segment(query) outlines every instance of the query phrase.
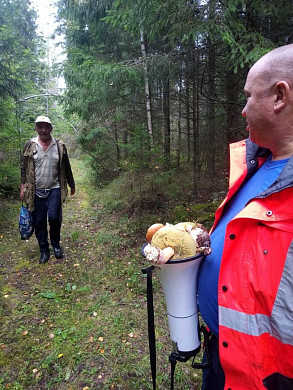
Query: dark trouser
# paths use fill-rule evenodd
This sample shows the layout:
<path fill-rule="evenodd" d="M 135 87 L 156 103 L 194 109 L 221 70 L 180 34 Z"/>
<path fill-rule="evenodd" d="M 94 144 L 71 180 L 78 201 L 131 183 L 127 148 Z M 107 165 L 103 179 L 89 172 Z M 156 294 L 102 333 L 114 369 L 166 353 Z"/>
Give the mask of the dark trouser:
<path fill-rule="evenodd" d="M 225 377 L 224 372 L 220 363 L 219 354 L 219 340 L 215 335 L 211 335 L 209 343 L 209 348 L 211 356 L 211 365 L 203 370 L 202 385 L 201 390 L 223 390 L 225 383 Z M 207 357 L 204 351 L 203 362 L 207 362 Z"/>
<path fill-rule="evenodd" d="M 47 218 L 48 218 L 50 229 L 50 239 L 52 247 L 59 247 L 62 216 L 61 197 L 61 192 L 60 188 L 56 188 L 51 190 L 49 196 L 45 199 L 39 198 L 35 195 L 35 209 L 33 213 L 34 226 L 35 230 L 35 234 L 37 238 L 41 252 L 49 252 L 48 236 L 47 223 Z"/>

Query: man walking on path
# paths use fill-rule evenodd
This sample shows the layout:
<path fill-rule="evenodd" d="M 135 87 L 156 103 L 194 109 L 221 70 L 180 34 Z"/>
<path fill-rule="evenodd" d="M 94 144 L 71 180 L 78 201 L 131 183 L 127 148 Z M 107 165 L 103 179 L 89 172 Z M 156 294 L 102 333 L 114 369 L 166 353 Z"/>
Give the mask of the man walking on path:
<path fill-rule="evenodd" d="M 48 262 L 50 255 L 48 239 L 47 220 L 48 218 L 50 229 L 50 239 L 54 252 L 55 258 L 63 258 L 63 252 L 60 246 L 60 238 L 62 215 L 62 203 L 64 202 L 68 192 L 67 184 L 71 189 L 71 195 L 75 194 L 75 184 L 65 144 L 50 135 L 53 129 L 51 121 L 47 116 L 38 116 L 35 122 L 35 126 L 38 136 L 30 139 L 25 145 L 23 151 L 21 165 L 21 186 L 20 197 L 27 205 L 29 210 L 33 212 L 33 218 L 36 237 L 38 241 L 41 253 L 39 262 L 40 264 Z"/>

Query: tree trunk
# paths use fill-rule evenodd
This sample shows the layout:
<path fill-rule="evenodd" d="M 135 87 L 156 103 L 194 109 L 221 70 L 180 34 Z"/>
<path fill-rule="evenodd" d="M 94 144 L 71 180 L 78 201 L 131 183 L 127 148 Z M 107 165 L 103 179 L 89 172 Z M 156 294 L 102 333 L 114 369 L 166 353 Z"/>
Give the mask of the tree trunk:
<path fill-rule="evenodd" d="M 148 73 L 147 58 L 146 48 L 145 45 L 143 29 L 141 27 L 140 32 L 140 37 L 141 49 L 143 60 L 144 77 L 145 83 L 145 95 L 146 109 L 147 123 L 147 127 L 149 138 L 150 150 L 152 150 L 154 145 L 153 136 L 152 119 L 151 104 L 150 89 Z"/>
<path fill-rule="evenodd" d="M 193 132 L 192 131 L 193 139 L 193 186 L 195 198 L 196 199 L 198 198 L 199 188 L 199 166 L 200 162 L 201 154 L 198 147 L 199 141 L 199 119 L 198 100 L 199 96 L 198 89 L 199 88 L 198 84 L 197 73 L 198 75 L 199 64 L 196 57 L 194 58 L 193 67 L 193 99 L 192 97 L 193 102 L 192 106 L 193 106 L 192 116 Z"/>
<path fill-rule="evenodd" d="M 166 170 L 170 169 L 170 137 L 171 133 L 170 116 L 170 93 L 169 76 L 166 76 L 166 77 L 163 82 L 163 89 L 164 87 L 163 96 L 163 100 L 164 122 L 164 164 Z"/>
<path fill-rule="evenodd" d="M 215 98 L 214 100 L 215 92 L 215 54 L 213 46 L 209 42 L 208 57 L 208 83 L 207 87 L 208 93 L 207 116 L 207 132 L 208 136 L 207 143 L 208 150 L 207 157 L 207 173 L 208 177 L 214 177 L 215 171 L 215 135 L 216 131 L 215 118 Z"/>
<path fill-rule="evenodd" d="M 127 149 L 128 143 L 128 130 L 127 126 L 126 126 L 123 131 L 123 137 L 124 153 L 124 157 L 126 161 L 128 157 L 128 147 Z"/>
<path fill-rule="evenodd" d="M 118 131 L 116 122 L 114 122 L 114 135 L 116 151 L 116 158 L 117 166 L 119 165 L 120 159 L 120 150 L 119 146 Z"/>
<path fill-rule="evenodd" d="M 182 133 L 181 117 L 182 113 L 181 114 L 182 106 L 182 100 L 181 102 L 182 96 L 182 74 L 180 73 L 179 87 L 178 102 L 178 135 L 177 148 L 176 163 L 176 167 L 179 168 L 180 166 L 181 153 Z"/>
<path fill-rule="evenodd" d="M 187 161 L 189 162 L 191 158 L 191 145 L 190 126 L 190 84 L 189 69 L 187 68 L 186 87 L 186 127 L 187 147 Z M 188 65 L 189 67 L 189 62 Z"/>
<path fill-rule="evenodd" d="M 239 104 L 238 99 L 239 101 L 239 92 L 238 94 L 239 88 L 239 75 L 234 73 L 232 70 L 228 70 L 226 77 L 226 98 L 227 102 L 226 109 L 226 136 L 225 143 L 227 142 L 229 143 L 237 141 L 244 136 L 239 132 L 244 129 L 240 128 L 239 127 L 240 111 Z"/>

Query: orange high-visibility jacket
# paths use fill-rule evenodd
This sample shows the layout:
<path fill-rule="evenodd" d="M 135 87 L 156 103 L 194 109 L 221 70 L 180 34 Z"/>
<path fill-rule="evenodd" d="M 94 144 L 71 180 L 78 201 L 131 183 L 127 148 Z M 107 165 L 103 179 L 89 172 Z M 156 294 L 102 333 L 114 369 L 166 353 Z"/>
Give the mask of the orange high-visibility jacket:
<path fill-rule="evenodd" d="M 275 183 L 262 193 L 248 202 L 245 208 L 228 224 L 226 232 L 218 285 L 219 317 L 219 342 L 220 360 L 225 373 L 225 390 L 259 390 L 263 389 L 284 390 L 293 390 L 293 156 L 288 162 Z M 255 145 L 249 139 L 230 145 L 231 163 L 231 171 L 228 195 L 216 212 L 215 227 L 227 202 L 239 188 L 245 179 L 253 174 L 267 158 L 268 151 Z"/>

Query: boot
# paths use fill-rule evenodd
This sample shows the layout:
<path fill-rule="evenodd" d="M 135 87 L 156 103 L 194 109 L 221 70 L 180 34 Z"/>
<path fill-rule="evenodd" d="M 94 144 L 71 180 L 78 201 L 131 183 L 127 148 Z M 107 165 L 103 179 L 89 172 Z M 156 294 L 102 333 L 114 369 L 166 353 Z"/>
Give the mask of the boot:
<path fill-rule="evenodd" d="M 59 246 L 55 246 L 57 247 L 53 247 L 54 253 L 56 259 L 59 259 L 63 258 L 64 255 L 63 252 L 62 248 Z"/>
<path fill-rule="evenodd" d="M 42 264 L 47 263 L 50 257 L 50 255 L 49 250 L 47 253 L 47 251 L 45 252 L 41 252 L 41 257 L 40 255 L 39 263 Z"/>

